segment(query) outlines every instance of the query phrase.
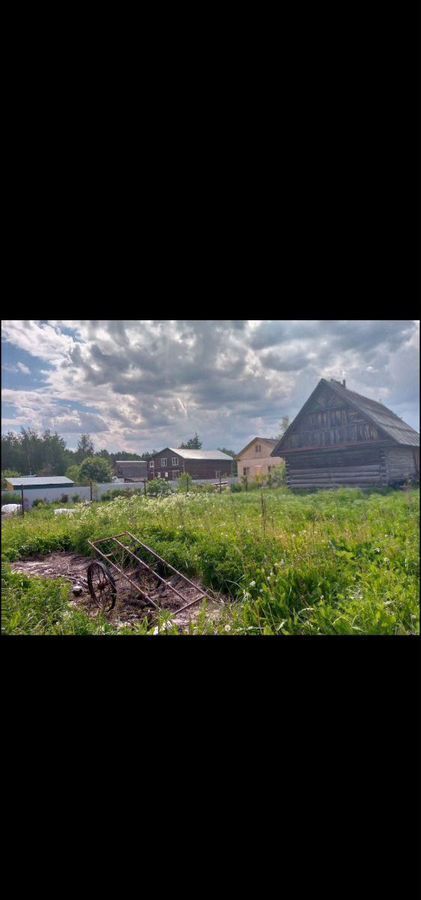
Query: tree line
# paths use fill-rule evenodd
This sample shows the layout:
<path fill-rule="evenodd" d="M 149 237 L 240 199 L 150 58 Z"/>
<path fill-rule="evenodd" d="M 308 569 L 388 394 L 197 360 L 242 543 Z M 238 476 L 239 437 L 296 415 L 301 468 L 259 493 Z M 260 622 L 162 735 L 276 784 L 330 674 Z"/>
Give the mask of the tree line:
<path fill-rule="evenodd" d="M 2 487 L 6 474 L 10 477 L 35 475 L 40 476 L 56 476 L 65 475 L 75 482 L 81 484 L 90 480 L 101 482 L 110 481 L 115 473 L 117 460 L 149 460 L 157 451 L 153 449 L 140 454 L 124 451 L 110 452 L 105 449 L 95 450 L 94 442 L 89 434 L 81 434 L 76 450 L 67 449 L 65 440 L 56 432 L 52 432 L 48 429 L 41 434 L 30 428 L 21 427 L 21 434 L 9 432 L 1 437 L 1 447 Z M 193 437 L 182 443 L 178 449 L 202 449 L 202 442 L 196 431 Z M 289 425 L 289 419 L 285 416 L 280 424 L 279 438 Z M 235 459 L 236 452 L 223 447 L 217 448 Z"/>
<path fill-rule="evenodd" d="M 70 450 L 60 435 L 47 429 L 41 434 L 30 428 L 22 428 L 20 434 L 9 432 L 1 437 L 2 487 L 5 487 L 5 477 L 37 475 L 38 476 L 66 476 L 79 485 L 91 480 L 104 483 L 111 480 L 116 471 L 116 460 L 148 460 L 157 452 L 154 448 L 141 454 L 125 451 L 119 451 L 111 453 L 105 449 L 95 450 L 94 442 L 89 434 L 82 434 L 78 442 L 76 450 Z M 181 444 L 179 449 L 201 449 L 202 442 L 196 432 L 193 437 Z M 234 457 L 236 452 L 218 448 Z"/>
<path fill-rule="evenodd" d="M 86 480 L 105 481 L 111 480 L 115 470 L 116 460 L 134 460 L 149 459 L 154 451 L 139 454 L 123 451 L 111 453 L 105 449 L 95 450 L 94 442 L 89 434 L 81 434 L 76 450 L 70 450 L 60 435 L 47 429 L 41 434 L 30 428 L 22 428 L 20 434 L 9 432 L 1 437 L 1 449 L 2 483 L 4 487 L 4 477 L 37 475 L 38 476 L 55 476 L 66 475 L 76 482 L 81 483 Z M 96 468 L 93 474 L 86 470 Z"/>

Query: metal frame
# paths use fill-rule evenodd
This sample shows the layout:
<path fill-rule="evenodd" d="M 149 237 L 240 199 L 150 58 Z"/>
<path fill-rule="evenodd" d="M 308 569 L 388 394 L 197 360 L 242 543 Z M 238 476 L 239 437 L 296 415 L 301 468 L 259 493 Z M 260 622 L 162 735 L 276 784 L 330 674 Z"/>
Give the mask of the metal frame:
<path fill-rule="evenodd" d="M 104 559 L 126 579 L 144 599 L 160 611 L 161 609 L 157 603 L 137 585 L 123 569 L 110 559 L 115 550 L 107 554 L 102 551 L 97 545 L 112 541 L 125 550 L 141 566 L 166 586 L 184 602 L 185 598 L 169 581 L 163 578 L 146 563 L 132 550 L 117 539 L 127 536 L 134 540 L 137 545 L 136 550 L 142 548 L 151 554 L 185 582 L 197 590 L 201 590 L 194 583 L 165 560 L 151 548 L 147 545 L 140 541 L 138 537 L 127 531 L 95 541 L 88 540 L 88 544 Z M 181 612 L 205 598 L 210 599 L 207 593 L 203 592 L 197 598 L 184 605 L 172 613 L 172 617 L 176 616 Z"/>

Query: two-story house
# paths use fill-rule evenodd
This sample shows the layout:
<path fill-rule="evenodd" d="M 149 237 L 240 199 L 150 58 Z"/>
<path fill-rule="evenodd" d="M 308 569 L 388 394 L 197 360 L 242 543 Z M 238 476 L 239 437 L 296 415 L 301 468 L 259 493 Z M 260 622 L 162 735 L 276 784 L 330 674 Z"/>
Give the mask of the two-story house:
<path fill-rule="evenodd" d="M 266 438 L 254 437 L 243 449 L 236 457 L 238 465 L 238 477 L 246 476 L 250 481 L 259 475 L 268 475 L 276 466 L 280 465 L 283 461 L 281 457 L 273 457 L 271 454 L 277 444 L 276 440 Z"/>
<path fill-rule="evenodd" d="M 178 479 L 183 473 L 187 473 L 194 479 L 210 479 L 215 480 L 232 475 L 233 458 L 218 450 L 204 450 L 172 448 L 167 447 L 153 455 L 148 462 L 148 479 L 151 480 L 158 477 L 162 477 L 171 480 Z"/>

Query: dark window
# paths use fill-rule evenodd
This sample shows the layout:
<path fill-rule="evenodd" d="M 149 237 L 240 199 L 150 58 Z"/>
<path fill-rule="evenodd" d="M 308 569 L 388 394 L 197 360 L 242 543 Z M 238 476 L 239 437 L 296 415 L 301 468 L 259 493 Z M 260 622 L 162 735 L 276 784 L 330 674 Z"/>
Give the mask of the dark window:
<path fill-rule="evenodd" d="M 161 468 L 165 468 L 167 465 L 167 458 L 161 458 Z"/>

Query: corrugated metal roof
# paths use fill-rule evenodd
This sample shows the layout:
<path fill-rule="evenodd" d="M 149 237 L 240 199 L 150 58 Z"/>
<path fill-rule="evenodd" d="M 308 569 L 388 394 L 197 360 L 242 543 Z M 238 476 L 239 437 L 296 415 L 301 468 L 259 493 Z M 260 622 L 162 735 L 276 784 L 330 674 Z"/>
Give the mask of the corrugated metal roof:
<path fill-rule="evenodd" d="M 232 461 L 232 457 L 218 450 L 210 450 L 182 449 L 169 447 L 168 449 L 185 459 L 221 460 L 223 459 Z"/>
<path fill-rule="evenodd" d="M 339 395 L 352 402 L 356 406 L 396 442 L 402 445 L 419 446 L 419 434 L 409 425 L 393 412 L 382 404 L 348 389 L 338 382 L 325 382 Z"/>
<path fill-rule="evenodd" d="M 23 476 L 21 477 L 11 477 L 6 479 L 8 483 L 12 484 L 15 487 L 35 487 L 58 486 L 64 485 L 69 486 L 74 485 L 74 481 L 64 476 Z"/>

